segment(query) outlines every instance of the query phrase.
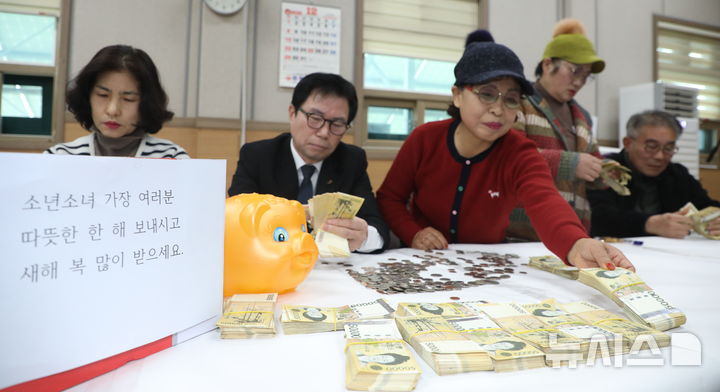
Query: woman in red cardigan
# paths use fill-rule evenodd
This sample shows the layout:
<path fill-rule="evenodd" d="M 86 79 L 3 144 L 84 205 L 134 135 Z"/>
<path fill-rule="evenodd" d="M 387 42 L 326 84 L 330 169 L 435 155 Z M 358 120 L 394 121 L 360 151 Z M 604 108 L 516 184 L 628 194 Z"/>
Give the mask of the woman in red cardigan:
<path fill-rule="evenodd" d="M 511 210 L 519 203 L 523 204 L 544 245 L 569 264 L 581 267 L 602 267 L 612 269 L 616 266 L 635 269 L 628 259 L 616 248 L 589 238 L 577 216 L 556 189 L 548 167 L 533 142 L 517 131 L 510 129 L 520 108 L 522 95 L 533 94 L 532 85 L 524 78 L 522 63 L 508 47 L 494 43 L 489 32 L 481 31 L 469 36 L 465 52 L 454 70 L 456 81 L 452 88 L 453 102 L 448 111 L 452 119 L 419 125 L 410 135 L 401 148 L 377 194 L 379 206 L 390 227 L 404 243 L 418 249 L 445 249 L 449 243 L 502 243 Z"/>

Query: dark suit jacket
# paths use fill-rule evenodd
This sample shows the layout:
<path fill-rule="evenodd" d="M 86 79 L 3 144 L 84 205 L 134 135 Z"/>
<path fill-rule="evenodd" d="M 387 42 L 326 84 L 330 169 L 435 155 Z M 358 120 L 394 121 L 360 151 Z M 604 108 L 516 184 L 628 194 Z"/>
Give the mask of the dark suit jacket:
<path fill-rule="evenodd" d="M 632 169 L 632 179 L 628 184 L 631 194 L 627 196 L 622 196 L 610 189 L 588 191 L 588 198 L 591 204 L 592 213 L 591 236 L 599 236 L 629 237 L 650 235 L 644 229 L 646 221 L 652 215 L 635 211 L 636 197 L 640 191 L 636 188 L 634 180 L 643 174 L 633 169 L 627 157 L 625 150 L 621 152 L 607 155 L 608 158 L 615 160 L 624 166 Z M 711 199 L 701 185 L 688 171 L 683 165 L 676 163 L 671 163 L 659 176 L 655 177 L 661 206 L 661 213 L 676 212 L 688 202 L 692 202 L 699 210 L 709 206 L 720 206 L 720 202 Z"/>
<path fill-rule="evenodd" d="M 296 201 L 299 187 L 297 171 L 290 147 L 291 136 L 288 132 L 274 138 L 248 143 L 242 146 L 236 170 L 228 194 L 232 196 L 243 193 L 253 193 L 270 194 Z M 357 215 L 375 228 L 384 240 L 384 248 L 389 244 L 389 229 L 381 217 L 366 170 L 368 164 L 365 151 L 358 147 L 340 142 L 335 151 L 324 161 L 319 175 L 315 195 L 331 192 L 342 192 L 364 198 L 365 200 Z"/>

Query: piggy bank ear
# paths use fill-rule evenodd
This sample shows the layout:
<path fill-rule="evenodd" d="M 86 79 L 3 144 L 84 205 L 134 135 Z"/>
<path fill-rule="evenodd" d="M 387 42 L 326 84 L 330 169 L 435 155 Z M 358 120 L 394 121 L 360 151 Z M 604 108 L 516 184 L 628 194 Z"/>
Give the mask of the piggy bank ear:
<path fill-rule="evenodd" d="M 265 213 L 270 210 L 270 205 L 262 200 L 255 198 L 242 206 L 237 216 L 238 220 L 238 224 L 242 229 L 243 232 L 253 235 L 259 234 L 262 222 L 262 218 Z"/>
<path fill-rule="evenodd" d="M 262 222 L 262 217 L 270 208 L 269 204 L 261 197 L 264 195 L 252 194 L 242 194 L 231 197 L 226 200 L 226 222 L 238 228 L 244 233 L 252 235 L 258 233 Z"/>
<path fill-rule="evenodd" d="M 248 233 L 254 233 L 257 235 L 262 233 L 261 228 L 262 220 L 262 216 L 270 210 L 270 206 L 268 202 L 264 201 L 260 201 L 253 204 L 249 208 L 244 211 L 244 221 L 240 223 L 245 226 L 245 228 Z"/>

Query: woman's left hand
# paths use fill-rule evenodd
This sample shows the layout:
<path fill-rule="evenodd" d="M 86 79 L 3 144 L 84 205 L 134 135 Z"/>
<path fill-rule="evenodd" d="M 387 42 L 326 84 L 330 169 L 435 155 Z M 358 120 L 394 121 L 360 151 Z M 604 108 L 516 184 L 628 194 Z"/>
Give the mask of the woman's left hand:
<path fill-rule="evenodd" d="M 613 270 L 616 267 L 621 267 L 635 272 L 635 268 L 622 252 L 613 246 L 600 241 L 588 238 L 582 238 L 575 243 L 568 254 L 568 259 L 569 263 L 579 268 L 601 268 Z"/>

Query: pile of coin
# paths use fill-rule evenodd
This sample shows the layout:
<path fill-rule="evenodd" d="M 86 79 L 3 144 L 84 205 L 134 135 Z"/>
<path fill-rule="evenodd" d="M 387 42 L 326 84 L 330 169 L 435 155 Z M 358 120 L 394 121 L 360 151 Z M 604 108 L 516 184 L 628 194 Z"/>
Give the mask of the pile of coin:
<path fill-rule="evenodd" d="M 387 262 L 380 262 L 377 266 L 367 267 L 361 267 L 362 271 L 358 271 L 350 268 L 346 269 L 349 275 L 365 286 L 383 294 L 430 292 L 456 290 L 488 284 L 492 285 L 499 284 L 500 280 L 510 278 L 517 266 L 509 259 L 517 259 L 519 255 L 488 252 L 453 250 L 427 251 L 415 254 L 406 259 L 388 258 Z M 431 273 L 429 277 L 423 277 L 421 273 L 436 265 L 447 265 L 447 272 L 453 275 L 463 272 L 467 278 L 461 279 L 447 277 L 440 273 Z"/>

